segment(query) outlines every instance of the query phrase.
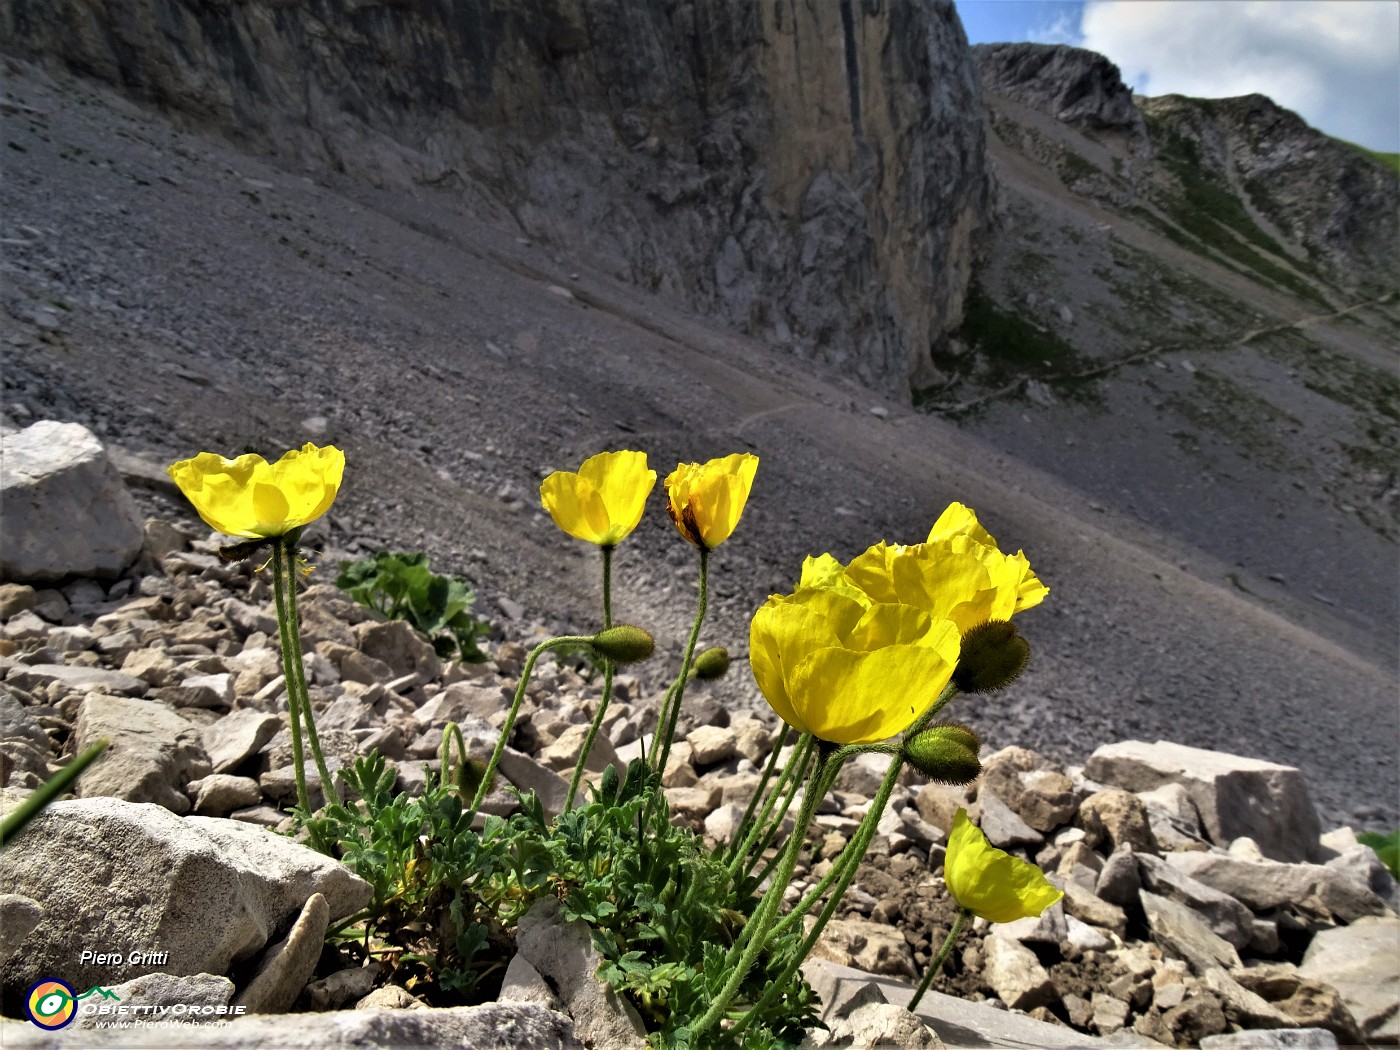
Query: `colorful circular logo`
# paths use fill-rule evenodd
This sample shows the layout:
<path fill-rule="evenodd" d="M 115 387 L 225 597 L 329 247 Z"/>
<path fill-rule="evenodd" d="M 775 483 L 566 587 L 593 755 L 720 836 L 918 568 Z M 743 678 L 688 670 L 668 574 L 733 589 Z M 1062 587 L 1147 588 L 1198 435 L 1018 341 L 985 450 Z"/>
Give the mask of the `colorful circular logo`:
<path fill-rule="evenodd" d="M 44 979 L 32 986 L 26 1000 L 30 1020 L 41 1028 L 52 1030 L 63 1028 L 73 1020 L 76 1014 L 76 997 L 72 988 L 63 981 L 55 979 Z"/>

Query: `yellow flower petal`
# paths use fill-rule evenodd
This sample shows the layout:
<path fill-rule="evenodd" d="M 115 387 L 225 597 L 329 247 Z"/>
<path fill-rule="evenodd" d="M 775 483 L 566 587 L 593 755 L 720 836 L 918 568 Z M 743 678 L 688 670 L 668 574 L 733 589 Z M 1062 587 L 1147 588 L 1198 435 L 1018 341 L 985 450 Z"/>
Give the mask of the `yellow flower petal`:
<path fill-rule="evenodd" d="M 716 547 L 732 534 L 742 514 L 752 487 L 758 464 L 758 457 L 748 453 L 737 453 L 703 463 L 680 464 L 665 480 L 668 502 L 668 511 L 678 531 L 690 543 L 708 550 Z"/>
<path fill-rule="evenodd" d="M 958 809 L 947 844 L 944 878 L 950 892 L 960 906 L 991 922 L 1003 923 L 1026 917 L 1037 916 L 1064 896 L 1049 883 L 1039 868 L 991 846 L 983 832 L 970 822 L 965 809 Z"/>
<path fill-rule="evenodd" d="M 907 729 L 935 700 L 951 676 L 956 659 L 957 633 L 949 624 L 947 636 L 953 642 L 950 649 L 895 644 L 867 652 L 835 647 L 817 650 L 801 662 L 791 676 L 789 693 L 800 718 L 817 738 L 840 744 L 872 743 L 888 739 Z"/>
<path fill-rule="evenodd" d="M 794 727 L 834 743 L 867 743 L 886 739 L 906 729 L 932 703 L 952 675 L 961 639 L 954 623 L 931 620 L 925 611 L 897 604 L 868 607 L 836 590 L 806 589 L 789 596 L 774 596 L 754 615 L 750 633 L 750 658 L 758 686 L 777 714 Z"/>
<path fill-rule="evenodd" d="M 344 474 L 345 454 L 334 446 L 320 447 L 308 442 L 302 449 L 289 451 L 274 464 L 268 464 L 260 455 L 246 454 L 230 460 L 209 451 L 171 465 L 167 471 L 204 521 L 223 534 L 251 539 L 276 537 L 303 526 L 324 515 L 336 498 Z"/>
<path fill-rule="evenodd" d="M 639 522 L 648 496 L 656 481 L 656 472 L 647 468 L 647 454 L 631 450 L 599 453 L 584 462 L 577 473 L 557 471 L 544 478 L 540 491 L 542 504 L 560 528 L 576 538 L 602 546 L 614 546 L 630 535 Z"/>

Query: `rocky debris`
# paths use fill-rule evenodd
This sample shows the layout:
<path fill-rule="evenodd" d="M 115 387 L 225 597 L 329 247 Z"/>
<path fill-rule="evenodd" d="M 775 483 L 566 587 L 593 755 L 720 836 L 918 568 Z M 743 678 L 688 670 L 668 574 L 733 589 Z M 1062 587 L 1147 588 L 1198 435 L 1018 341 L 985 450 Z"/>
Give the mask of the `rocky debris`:
<path fill-rule="evenodd" d="M 1034 1007 L 1047 1005 L 1056 999 L 1056 989 L 1048 974 L 1032 951 L 1012 938 L 993 931 L 983 942 L 985 980 L 1008 1007 L 1030 1011 Z"/>
<path fill-rule="evenodd" d="M 830 960 L 868 973 L 916 976 L 908 945 L 901 933 L 886 923 L 874 922 L 859 918 L 833 920 L 827 924 L 810 957 Z M 815 916 L 808 916 L 807 923 L 809 930 L 815 921 Z"/>
<path fill-rule="evenodd" d="M 1092 848 L 1102 848 L 1107 853 L 1123 847 L 1142 853 L 1156 853 L 1159 847 L 1153 834 L 1144 803 L 1128 791 L 1116 788 L 1096 792 L 1084 799 L 1079 808 L 1077 822 L 1086 832 L 1085 844 Z"/>
<path fill-rule="evenodd" d="M 1030 43 L 994 43 L 975 45 L 972 49 L 984 89 L 1031 107 L 1065 123 L 1099 131 L 1109 130 L 1145 136 L 1144 121 L 1134 104 L 1132 90 L 1123 83 L 1118 67 L 1102 55 L 1083 49 L 1061 45 Z"/>
<path fill-rule="evenodd" d="M 1215 753 L 1176 752 L 1168 781 L 1154 784 L 1136 757 L 1162 746 L 1129 742 L 1100 752 L 1090 770 L 1066 769 L 1028 749 L 1008 748 L 985 757 L 983 778 L 964 789 L 900 777 L 856 883 L 820 942 L 819 954 L 874 975 L 882 994 L 856 989 L 840 1005 L 838 1045 L 856 1045 L 903 1021 L 880 1005 L 922 975 L 953 917 L 940 872 L 946 831 L 958 806 L 968 806 L 1003 845 L 1042 865 L 1067 896 L 1041 918 L 997 927 L 974 922 L 934 989 L 957 992 L 983 1032 L 1012 1017 L 1078 1038 L 1186 1042 L 1237 1029 L 1322 1026 L 1342 1040 L 1360 1030 L 1349 1002 L 1376 1028 L 1387 1023 L 1367 1003 L 1388 991 L 1349 972 L 1337 976 L 1347 998 L 1322 975 L 1298 971 L 1308 947 L 1371 916 L 1388 917 L 1395 882 L 1349 832 L 1337 831 L 1302 852 L 1324 863 L 1270 860 L 1251 837 L 1227 839 L 1203 814 L 1253 813 L 1248 829 L 1267 838 L 1300 792 L 1289 771 Z M 77 867 L 101 878 L 102 912 L 70 903 L 98 897 L 98 887 L 39 879 L 42 858 L 0 888 L 25 894 L 16 915 L 59 908 L 93 929 L 82 940 L 134 937 L 193 878 L 219 917 L 186 916 L 204 951 L 179 969 L 236 976 L 235 1000 L 267 1009 L 424 1006 L 405 989 L 374 989 L 371 969 L 316 976 L 294 949 L 317 939 L 289 931 L 319 892 L 331 917 L 352 912 L 366 891 L 345 869 L 255 825 L 275 826 L 292 796 L 291 753 L 276 641 L 266 628 L 267 584 L 249 565 L 210 559 L 211 539 L 171 549 L 124 588 L 5 591 L 10 614 L 0 627 L 13 644 L 0 655 L 0 751 L 11 757 L 10 787 L 32 786 L 100 728 L 145 766 L 102 782 L 113 793 L 156 783 L 169 807 L 200 813 L 182 820 L 165 809 L 134 822 L 129 855 Z M 444 663 L 398 628 L 389 631 L 322 583 L 303 596 L 324 639 L 305 656 L 329 762 L 340 767 L 374 747 L 396 765 L 401 788 L 418 791 L 450 721 L 459 721 L 470 757 L 488 756 L 523 660 L 523 647 L 504 642 L 483 666 Z M 674 747 L 664 780 L 674 814 L 721 842 L 731 837 L 773 741 L 771 721 L 729 714 L 696 686 L 696 718 Z M 599 688 L 564 661 L 540 662 L 498 775 L 558 812 Z M 813 886 L 848 843 L 886 771 L 883 755 L 853 762 L 816 820 L 813 859 L 799 862 L 790 893 Z M 509 993 L 523 1001 L 617 1024 L 619 1001 L 595 1003 L 596 981 L 579 983 L 556 968 L 565 949 L 535 947 L 510 963 Z M 590 767 L 625 763 L 649 746 L 657 690 L 631 675 L 612 703 Z M 49 924 L 37 921 L 9 966 L 44 966 Z M 71 821 L 58 839 L 70 858 L 97 848 Z M 58 820 L 71 805 L 126 806 L 112 798 L 62 803 L 44 820 Z M 500 789 L 488 797 L 487 812 L 510 813 L 515 800 Z M 163 888 L 142 905 L 124 899 L 127 885 Z M 105 673 L 125 675 L 133 696 L 114 696 Z M 1027 1012 L 1040 1020 L 975 1005 L 980 999 Z M 133 827 L 129 817 L 104 818 L 104 826 Z M 38 620 L 37 608 L 74 623 Z M 18 863 L 5 854 L 0 875 Z"/>
<path fill-rule="evenodd" d="M 0 929 L 3 933 L 3 938 L 0 942 L 0 966 L 4 965 L 18 950 L 29 934 L 42 921 L 42 910 L 35 900 L 19 894 L 5 893 L 0 895 Z"/>
<path fill-rule="evenodd" d="M 1325 1029 L 1310 1028 L 1287 1030 L 1248 1030 L 1223 1035 L 1205 1036 L 1200 1043 L 1201 1050 L 1333 1050 L 1339 1045 L 1335 1036 Z"/>
<path fill-rule="evenodd" d="M 75 576 L 114 578 L 134 562 L 141 551 L 145 537 L 138 508 L 96 437 L 82 425 L 43 420 L 17 432 L 0 433 L 0 499 L 5 509 L 5 544 L 0 559 L 0 579 L 16 582 L 60 581 Z"/>
<path fill-rule="evenodd" d="M 1312 940 L 1297 971 L 1300 975 L 1335 988 L 1368 1041 L 1389 1044 L 1400 1042 L 1400 920 L 1393 914 L 1383 917 L 1363 917 L 1350 925 L 1321 931 Z"/>
<path fill-rule="evenodd" d="M 92 692 L 83 700 L 75 727 L 76 749 L 81 750 L 102 739 L 108 740 L 108 748 L 77 780 L 77 794 L 81 797 L 112 797 L 134 802 L 153 802 L 179 814 L 190 811 L 190 800 L 183 790 L 185 784 L 208 775 L 211 770 L 198 727 L 161 703 Z"/>

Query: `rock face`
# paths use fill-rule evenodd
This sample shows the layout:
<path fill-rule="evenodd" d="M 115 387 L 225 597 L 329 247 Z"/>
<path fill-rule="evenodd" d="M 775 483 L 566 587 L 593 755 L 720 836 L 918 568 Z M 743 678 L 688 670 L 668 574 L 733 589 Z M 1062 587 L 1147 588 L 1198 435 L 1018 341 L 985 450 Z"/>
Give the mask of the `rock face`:
<path fill-rule="evenodd" d="M 1312 128 L 1295 113 L 1256 93 L 1231 99 L 1207 100 L 1170 95 L 1141 100 L 1140 105 L 1159 152 L 1185 151 L 1204 172 L 1241 186 L 1250 205 L 1340 286 L 1364 293 L 1384 294 L 1400 274 L 1396 250 L 1398 186 L 1394 174 L 1361 152 Z"/>
<path fill-rule="evenodd" d="M 1118 66 L 1095 52 L 1066 46 L 1029 43 L 993 43 L 971 48 L 985 87 L 1070 125 L 1099 130 L 1113 129 L 1140 134 L 1144 132 L 1144 121 L 1134 104 L 1132 90 L 1123 84 Z"/>
<path fill-rule="evenodd" d="M 742 328 L 895 393 L 927 380 L 928 354 L 957 325 L 971 261 L 971 237 L 983 220 L 987 196 L 979 86 L 960 24 L 949 0 L 917 4 L 653 5 L 634 0 L 443 4 L 420 0 L 378 6 L 331 0 L 289 9 L 273 0 L 227 5 L 140 0 L 117 13 L 97 0 L 15 0 L 0 11 L 0 34 L 17 54 L 96 77 L 199 126 L 212 125 L 284 161 L 368 177 L 383 186 L 450 190 L 496 220 L 512 216 L 529 235 L 591 257 L 601 268 L 719 315 Z"/>
<path fill-rule="evenodd" d="M 0 555 L 0 579 L 35 582 L 60 580 L 71 575 L 115 577 L 138 556 L 145 538 L 137 507 L 97 438 L 82 425 L 45 420 L 0 439 L 0 500 L 4 504 L 5 542 Z"/>

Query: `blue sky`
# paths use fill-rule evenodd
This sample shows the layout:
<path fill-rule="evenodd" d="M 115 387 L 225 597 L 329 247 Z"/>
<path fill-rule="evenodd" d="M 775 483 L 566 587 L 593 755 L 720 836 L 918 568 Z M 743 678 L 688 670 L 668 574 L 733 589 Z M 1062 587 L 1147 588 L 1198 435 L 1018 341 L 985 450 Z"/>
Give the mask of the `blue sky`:
<path fill-rule="evenodd" d="M 970 42 L 1027 41 L 1074 44 L 1100 52 L 1113 60 L 1136 92 L 1147 95 L 1175 93 L 1204 97 L 1228 97 L 1255 92 L 1266 94 L 1326 133 L 1387 152 L 1400 152 L 1400 5 L 1393 0 L 954 0 Z"/>

